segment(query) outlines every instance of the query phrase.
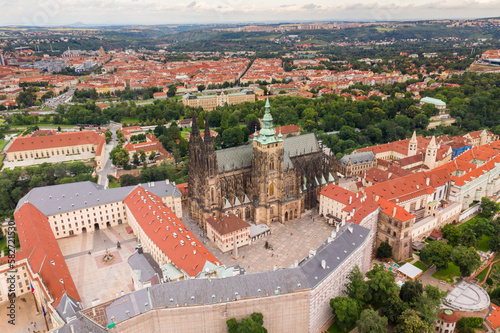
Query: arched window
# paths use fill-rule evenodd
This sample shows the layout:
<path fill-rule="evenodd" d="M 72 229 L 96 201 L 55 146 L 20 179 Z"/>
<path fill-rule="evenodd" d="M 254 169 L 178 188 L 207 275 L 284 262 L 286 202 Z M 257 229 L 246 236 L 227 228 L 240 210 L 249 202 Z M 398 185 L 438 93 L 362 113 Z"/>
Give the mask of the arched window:
<path fill-rule="evenodd" d="M 274 166 L 274 159 L 272 158 L 270 159 L 269 168 L 270 170 L 274 170 L 275 169 Z"/>
<path fill-rule="evenodd" d="M 271 183 L 269 187 L 269 195 L 274 195 L 274 184 Z"/>
<path fill-rule="evenodd" d="M 211 202 L 214 203 L 214 190 L 215 189 L 211 188 Z"/>

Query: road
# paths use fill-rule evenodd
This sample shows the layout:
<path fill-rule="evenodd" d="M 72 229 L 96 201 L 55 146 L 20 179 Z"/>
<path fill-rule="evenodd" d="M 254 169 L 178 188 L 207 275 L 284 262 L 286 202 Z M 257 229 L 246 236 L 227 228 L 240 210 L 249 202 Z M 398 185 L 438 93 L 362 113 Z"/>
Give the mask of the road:
<path fill-rule="evenodd" d="M 71 88 L 65 93 L 60 95 L 46 101 L 44 105 L 53 109 L 56 109 L 58 105 L 69 102 L 72 98 L 76 89 L 77 88 Z"/>
<path fill-rule="evenodd" d="M 56 114 L 55 110 L 58 105 L 68 103 L 72 98 L 76 89 L 77 88 L 70 88 L 67 92 L 61 95 L 55 97 L 46 101 L 41 107 L 48 107 L 52 110 L 36 110 L 36 109 L 27 111 L 30 113 L 35 113 L 39 115 L 52 114 Z M 13 110 L 6 112 L 2 112 L 2 115 L 11 115 L 19 113 L 21 111 L 16 109 L 17 110 Z"/>
<path fill-rule="evenodd" d="M 113 133 L 111 142 L 105 146 L 104 160 L 103 163 L 104 167 L 101 171 L 97 172 L 98 178 L 98 184 L 103 186 L 108 187 L 108 177 L 106 177 L 110 174 L 114 174 L 115 167 L 112 162 L 109 158 L 109 154 L 113 148 L 114 148 L 118 145 L 116 132 L 121 126 L 121 124 L 112 122 L 109 127 L 110 131 Z"/>

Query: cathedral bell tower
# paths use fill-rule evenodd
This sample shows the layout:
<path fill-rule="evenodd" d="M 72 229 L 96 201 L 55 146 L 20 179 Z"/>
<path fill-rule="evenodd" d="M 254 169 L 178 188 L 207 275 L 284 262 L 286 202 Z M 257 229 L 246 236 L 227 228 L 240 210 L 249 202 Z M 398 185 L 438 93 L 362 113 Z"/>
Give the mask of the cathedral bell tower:
<path fill-rule="evenodd" d="M 219 201 L 219 195 L 217 190 L 218 178 L 218 169 L 216 156 L 209 127 L 207 121 L 205 128 L 204 137 L 201 136 L 198 129 L 196 113 L 193 112 L 192 128 L 189 145 L 188 190 L 189 188 L 189 210 L 192 218 L 199 221 L 201 227 L 205 228 L 205 221 L 208 217 L 213 209 L 220 206 Z"/>
<path fill-rule="evenodd" d="M 283 178 L 284 164 L 283 141 L 281 133 L 277 136 L 273 126 L 269 100 L 267 98 L 265 106 L 265 113 L 263 119 L 263 126 L 258 136 L 254 136 L 253 145 L 252 170 L 252 195 L 255 207 L 255 220 L 256 224 L 265 223 L 269 225 L 272 221 L 278 221 L 280 214 L 280 203 L 283 197 Z"/>

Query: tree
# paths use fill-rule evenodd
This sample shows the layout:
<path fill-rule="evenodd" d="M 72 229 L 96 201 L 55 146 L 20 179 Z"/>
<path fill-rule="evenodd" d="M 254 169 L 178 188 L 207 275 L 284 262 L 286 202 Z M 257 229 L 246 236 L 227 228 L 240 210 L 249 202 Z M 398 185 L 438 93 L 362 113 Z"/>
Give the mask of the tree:
<path fill-rule="evenodd" d="M 106 129 L 105 133 L 105 137 L 106 143 L 109 143 L 111 141 L 112 137 L 112 132 L 108 129 Z"/>
<path fill-rule="evenodd" d="M 117 165 L 123 166 L 127 165 L 130 159 L 130 156 L 128 150 L 122 147 L 118 146 L 117 145 L 110 153 L 110 158 L 112 159 L 112 163 L 117 166 L 119 166 Z"/>
<path fill-rule="evenodd" d="M 137 152 L 134 152 L 133 157 L 133 164 L 137 166 L 138 165 L 140 164 L 139 154 L 138 156 Z"/>
<path fill-rule="evenodd" d="M 144 150 L 140 150 L 139 153 L 140 159 L 143 165 L 145 163 L 147 159 L 147 155 L 145 151 Z"/>
<path fill-rule="evenodd" d="M 489 219 L 495 215 L 496 213 L 500 211 L 500 205 L 494 201 L 490 200 L 489 198 L 483 197 L 481 200 L 482 215 L 486 218 Z"/>
<path fill-rule="evenodd" d="M 387 243 L 389 242 L 382 242 L 377 250 L 376 257 L 379 258 L 388 258 L 392 257 L 392 247 Z"/>
<path fill-rule="evenodd" d="M 373 269 L 365 275 L 370 279 L 368 282 L 369 289 L 369 293 L 368 297 L 372 305 L 377 306 L 382 305 L 385 301 L 391 297 L 397 296 L 398 288 L 394 280 L 394 275 L 390 272 L 385 272 L 382 265 L 375 264 Z"/>
<path fill-rule="evenodd" d="M 426 245 L 422 250 L 420 254 L 420 259 L 424 262 L 428 264 L 432 264 L 436 266 L 436 268 L 440 270 L 448 268 L 448 263 L 450 259 L 452 248 L 451 246 L 443 242 L 438 241 L 434 241 Z"/>
<path fill-rule="evenodd" d="M 466 247 L 472 247 L 477 248 L 478 244 L 478 241 L 473 230 L 474 229 L 470 227 L 466 227 L 462 232 L 462 234 L 459 240 L 459 244 Z"/>
<path fill-rule="evenodd" d="M 120 177 L 120 183 L 121 187 L 122 187 L 134 185 L 140 184 L 137 178 L 130 174 L 125 174 Z"/>
<path fill-rule="evenodd" d="M 366 295 L 368 291 L 368 285 L 366 281 L 364 281 L 364 277 L 360 270 L 358 266 L 356 265 L 347 277 L 349 281 L 345 286 L 346 288 L 345 293 L 349 298 L 354 299 L 359 302 L 360 307 L 364 305 Z"/>
<path fill-rule="evenodd" d="M 409 309 L 404 311 L 401 315 L 398 320 L 398 324 L 395 329 L 394 333 L 424 333 L 426 330 L 426 326 L 419 316 L 419 313 L 415 310 Z"/>
<path fill-rule="evenodd" d="M 197 88 L 199 92 L 201 92 L 206 89 L 205 85 L 198 85 Z"/>
<path fill-rule="evenodd" d="M 443 237 L 447 239 L 449 244 L 454 247 L 455 246 L 457 246 L 462 233 L 460 229 L 459 229 L 454 225 L 450 224 L 446 224 L 441 230 L 443 233 Z"/>
<path fill-rule="evenodd" d="M 241 324 L 237 322 L 235 318 L 231 318 L 226 322 L 228 327 L 228 333 L 267 333 L 267 329 L 263 327 L 263 315 L 260 313 L 252 313 L 250 317 L 241 319 Z"/>
<path fill-rule="evenodd" d="M 390 322 L 395 323 L 403 312 L 409 308 L 409 306 L 401 300 L 398 294 L 395 295 L 395 296 L 388 299 L 384 302 L 382 309 L 382 313 L 387 317 Z"/>
<path fill-rule="evenodd" d="M 168 90 L 167 92 L 167 96 L 170 97 L 174 97 L 176 94 L 177 89 L 175 85 L 171 85 Z"/>
<path fill-rule="evenodd" d="M 361 313 L 360 318 L 357 322 L 358 330 L 359 333 L 387 333 L 388 318 L 379 316 L 378 312 L 371 309 L 366 309 Z"/>
<path fill-rule="evenodd" d="M 156 152 L 154 151 L 152 151 L 149 156 L 149 160 L 151 161 L 155 161 L 154 160 L 156 156 Z"/>
<path fill-rule="evenodd" d="M 475 248 L 471 247 L 468 248 L 463 246 L 459 246 L 454 248 L 451 254 L 451 259 L 454 263 L 456 265 L 460 268 L 461 276 L 464 277 L 470 276 L 473 271 L 477 269 L 480 265 L 480 257 Z"/>
<path fill-rule="evenodd" d="M 421 298 L 423 294 L 423 287 L 420 281 L 416 280 L 417 281 L 406 281 L 401 288 L 399 295 L 401 299 L 403 302 L 411 304 L 417 302 L 419 298 Z"/>
<path fill-rule="evenodd" d="M 359 305 L 357 301 L 353 299 L 346 297 L 339 296 L 330 300 L 330 305 L 333 309 L 333 313 L 335 316 L 336 322 L 340 328 L 345 330 L 354 326 L 359 317 Z"/>

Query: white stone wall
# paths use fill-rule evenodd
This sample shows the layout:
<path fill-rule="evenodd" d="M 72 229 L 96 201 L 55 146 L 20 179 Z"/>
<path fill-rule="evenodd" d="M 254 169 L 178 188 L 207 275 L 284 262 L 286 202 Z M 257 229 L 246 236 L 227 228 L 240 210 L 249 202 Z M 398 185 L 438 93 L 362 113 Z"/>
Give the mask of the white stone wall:
<path fill-rule="evenodd" d="M 59 214 L 51 215 L 47 217 L 53 232 L 56 238 L 62 238 L 74 234 L 81 234 L 85 229 L 85 232 L 90 232 L 95 230 L 95 223 L 99 223 L 99 229 L 103 229 L 107 228 L 107 222 L 109 222 L 111 226 L 115 226 L 119 224 L 120 219 L 122 224 L 127 222 L 127 217 L 125 214 L 123 201 L 111 203 L 101 205 Z"/>
<path fill-rule="evenodd" d="M 344 261 L 333 273 L 328 276 L 315 288 L 311 290 L 310 310 L 309 329 L 311 333 L 319 332 L 322 326 L 333 316 L 330 304 L 330 299 L 337 297 L 342 295 L 345 288 L 345 285 L 348 281 L 347 277 L 352 270 L 357 265 L 363 274 L 370 268 L 371 248 L 369 242 L 374 233 L 372 230 L 370 234 L 365 240 L 361 246 Z"/>

